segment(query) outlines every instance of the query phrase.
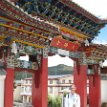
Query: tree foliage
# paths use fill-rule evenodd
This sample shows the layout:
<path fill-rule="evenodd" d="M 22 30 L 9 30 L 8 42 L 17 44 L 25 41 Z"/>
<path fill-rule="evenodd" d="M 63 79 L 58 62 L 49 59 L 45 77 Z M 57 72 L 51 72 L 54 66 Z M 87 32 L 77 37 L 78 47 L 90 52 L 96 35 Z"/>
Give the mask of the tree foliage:
<path fill-rule="evenodd" d="M 48 99 L 48 107 L 61 107 L 61 97 L 57 96 L 58 97 L 51 97 L 49 94 Z"/>

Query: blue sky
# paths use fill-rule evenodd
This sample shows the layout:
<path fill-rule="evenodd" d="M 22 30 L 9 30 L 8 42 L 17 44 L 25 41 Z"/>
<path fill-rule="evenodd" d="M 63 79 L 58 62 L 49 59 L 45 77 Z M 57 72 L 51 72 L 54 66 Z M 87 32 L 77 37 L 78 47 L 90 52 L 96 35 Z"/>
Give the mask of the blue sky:
<path fill-rule="evenodd" d="M 107 21 L 107 11 L 106 13 L 107 9 L 107 0 L 88 0 L 88 2 L 87 4 L 87 0 L 71 0 L 74 2 L 79 5 L 86 10 L 97 17 L 104 20 L 105 18 Z M 107 33 L 106 35 L 107 31 L 107 26 L 102 29 L 100 34 L 95 38 L 95 42 L 98 43 L 107 43 L 107 35 L 106 37 Z"/>
<path fill-rule="evenodd" d="M 107 24 L 105 27 L 101 29 L 99 34 L 95 40 L 95 42 L 105 44 L 107 44 Z"/>

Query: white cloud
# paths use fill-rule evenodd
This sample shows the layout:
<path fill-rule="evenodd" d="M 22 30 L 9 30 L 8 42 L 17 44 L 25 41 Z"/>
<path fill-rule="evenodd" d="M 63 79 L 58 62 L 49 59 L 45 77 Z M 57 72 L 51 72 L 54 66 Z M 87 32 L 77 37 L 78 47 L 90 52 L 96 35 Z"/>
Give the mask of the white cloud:
<path fill-rule="evenodd" d="M 106 13 L 107 9 L 107 0 L 71 0 L 74 2 L 78 4 L 82 7 L 85 8 L 85 9 L 98 17 L 103 18 L 107 18 L 107 11 Z"/>
<path fill-rule="evenodd" d="M 65 64 L 63 65 L 73 66 L 73 60 L 67 57 L 62 57 L 58 55 L 56 55 L 48 57 L 48 67 L 55 66 L 59 64 Z"/>
<path fill-rule="evenodd" d="M 97 40 L 93 40 L 93 43 L 98 44 L 103 44 L 103 45 L 107 44 L 107 41 L 105 40 L 100 40 L 100 41 L 96 39 Z"/>

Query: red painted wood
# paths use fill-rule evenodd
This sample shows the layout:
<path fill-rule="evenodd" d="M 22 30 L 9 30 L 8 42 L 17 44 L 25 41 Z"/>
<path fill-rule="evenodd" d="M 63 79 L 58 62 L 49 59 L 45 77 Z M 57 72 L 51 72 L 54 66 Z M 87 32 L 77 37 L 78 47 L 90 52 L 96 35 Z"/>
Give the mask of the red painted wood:
<path fill-rule="evenodd" d="M 74 84 L 75 84 L 77 88 L 77 92 L 80 96 L 81 107 L 87 107 L 87 87 L 86 84 L 87 86 L 86 80 L 87 82 L 87 73 L 86 75 L 87 71 L 87 65 L 79 65 L 76 63 L 75 62 L 74 69 Z"/>
<path fill-rule="evenodd" d="M 26 71 L 30 73 L 35 73 L 35 70 L 31 69 L 23 68 L 15 68 L 15 70 L 14 68 L 15 72 L 25 72 Z"/>
<path fill-rule="evenodd" d="M 96 75 L 90 76 L 89 77 L 89 107 L 101 107 L 101 80 L 100 76 L 97 72 L 97 70 L 95 74 Z"/>
<path fill-rule="evenodd" d="M 5 90 L 4 103 L 4 107 L 13 107 L 13 99 L 14 85 L 14 69 L 12 68 L 7 68 L 7 71 L 5 83 Z"/>
<path fill-rule="evenodd" d="M 47 58 L 42 58 L 42 62 L 41 66 L 39 70 L 34 73 L 36 74 L 33 74 L 33 78 L 32 93 L 32 101 L 33 107 L 47 107 L 47 104 L 48 100 L 47 102 L 48 98 L 48 88 L 47 90 L 48 86 L 48 69 L 47 60 L 48 62 Z"/>
<path fill-rule="evenodd" d="M 79 43 L 68 41 L 59 37 L 57 37 L 53 39 L 51 43 L 51 47 L 52 46 L 59 48 L 60 48 L 72 51 L 77 51 L 77 50 L 79 47 Z"/>
<path fill-rule="evenodd" d="M 103 66 L 105 67 L 101 68 L 101 73 L 106 74 L 107 74 L 107 66 Z"/>

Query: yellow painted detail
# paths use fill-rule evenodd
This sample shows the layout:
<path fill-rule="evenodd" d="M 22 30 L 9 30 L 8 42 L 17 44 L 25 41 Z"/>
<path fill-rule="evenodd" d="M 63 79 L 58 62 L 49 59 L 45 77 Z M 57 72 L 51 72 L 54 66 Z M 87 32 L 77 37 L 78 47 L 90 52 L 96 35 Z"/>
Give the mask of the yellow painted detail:
<path fill-rule="evenodd" d="M 25 42 L 25 41 L 12 38 L 12 42 L 13 41 L 24 44 L 31 46 L 33 46 L 37 48 L 45 48 L 45 46 L 42 46 L 28 42 Z M 3 35 L 4 36 L 0 36 L 0 40 L 5 41 L 3 40 L 7 37 Z"/>
<path fill-rule="evenodd" d="M 100 60 L 104 59 L 103 58 L 96 56 L 97 57 L 93 56 L 92 56 L 88 58 L 91 59 Z"/>
<path fill-rule="evenodd" d="M 59 28 L 61 32 L 62 31 L 69 34 L 73 36 L 77 36 L 77 37 L 85 39 L 88 38 L 87 36 L 74 31 L 71 29 L 70 29 L 63 27 L 60 26 Z"/>
<path fill-rule="evenodd" d="M 41 35 L 37 34 L 24 30 L 14 27 L 4 24 L 1 24 L 0 22 L 0 26 L 2 26 L 16 30 L 22 32 L 32 35 L 40 37 L 46 39 L 48 39 L 48 37 L 45 37 Z"/>
<path fill-rule="evenodd" d="M 30 27 L 34 27 L 28 24 L 21 23 L 10 19 L 0 16 L 0 18 L 6 20 L 7 21 L 11 21 L 11 22 L 19 24 L 25 26 Z M 46 30 L 47 34 L 51 34 L 47 31 Z"/>
<path fill-rule="evenodd" d="M 36 44 L 33 44 L 29 42 L 26 42 L 22 40 L 14 39 L 13 37 L 13 41 L 18 42 L 24 44 L 28 44 L 26 45 L 33 46 L 39 48 L 45 48 L 45 46 L 41 46 Z"/>

